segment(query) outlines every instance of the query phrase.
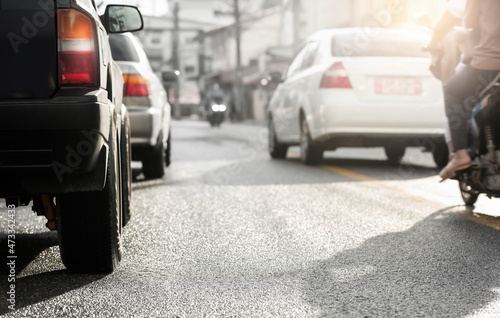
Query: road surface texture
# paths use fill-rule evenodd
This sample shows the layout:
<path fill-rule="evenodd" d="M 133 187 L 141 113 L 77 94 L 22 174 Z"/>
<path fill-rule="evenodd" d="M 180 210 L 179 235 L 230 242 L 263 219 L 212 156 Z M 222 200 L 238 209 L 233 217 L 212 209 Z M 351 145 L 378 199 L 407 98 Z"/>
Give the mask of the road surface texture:
<path fill-rule="evenodd" d="M 322 165 L 311 168 L 300 163 L 298 148 L 290 148 L 287 160 L 272 160 L 267 153 L 267 129 L 259 125 L 225 123 L 219 128 L 210 128 L 207 122 L 183 120 L 173 122 L 172 135 L 173 162 L 162 180 L 144 180 L 139 163 L 135 163 L 132 202 L 133 218 L 124 230 L 123 260 L 117 271 L 108 275 L 74 274 L 66 271 L 60 259 L 56 232 L 51 232 L 44 227 L 45 219 L 34 215 L 28 207 L 16 208 L 16 252 L 15 311 L 10 310 L 7 256 L 8 215 L 4 200 L 0 200 L 0 234 L 2 273 L 0 316 L 5 317 L 500 317 L 500 235 L 495 215 L 498 211 L 498 201 L 481 198 L 473 213 L 462 205 L 456 181 L 440 183 L 431 155 L 414 148 L 408 149 L 401 165 L 395 166 L 386 162 L 382 149 L 342 149 L 326 153 Z"/>

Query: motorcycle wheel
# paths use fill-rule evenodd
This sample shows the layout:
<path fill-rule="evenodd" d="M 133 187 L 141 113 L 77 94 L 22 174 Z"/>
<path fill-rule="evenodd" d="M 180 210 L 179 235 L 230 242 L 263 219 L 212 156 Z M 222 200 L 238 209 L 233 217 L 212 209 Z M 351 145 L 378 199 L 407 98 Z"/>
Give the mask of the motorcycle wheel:
<path fill-rule="evenodd" d="M 466 206 L 473 206 L 476 202 L 479 196 L 479 192 L 472 190 L 472 188 L 465 182 L 467 181 L 462 178 L 460 178 L 459 183 L 459 187 L 462 198 Z"/>

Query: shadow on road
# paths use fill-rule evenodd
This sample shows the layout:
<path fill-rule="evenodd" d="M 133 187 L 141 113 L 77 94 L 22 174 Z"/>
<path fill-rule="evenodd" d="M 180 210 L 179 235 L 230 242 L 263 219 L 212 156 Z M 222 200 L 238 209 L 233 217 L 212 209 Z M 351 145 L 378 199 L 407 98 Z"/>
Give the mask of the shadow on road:
<path fill-rule="evenodd" d="M 150 179 L 145 178 L 143 174 L 142 173 L 142 168 L 133 168 L 132 171 L 132 191 L 142 190 L 146 189 L 155 188 L 163 186 L 167 186 L 166 185 L 168 179 L 166 175 L 162 178 Z"/>
<path fill-rule="evenodd" d="M 20 272 L 28 266 L 40 253 L 49 248 L 54 246 L 58 246 L 57 232 L 45 232 L 33 234 L 15 234 L 14 247 L 16 268 L 16 272 Z M 2 249 L 2 253 L 3 259 L 7 259 L 8 255 L 8 234 L 0 233 L 0 245 Z M 8 274 L 8 269 L 4 266 L 2 266 L 1 274 Z"/>
<path fill-rule="evenodd" d="M 381 235 L 364 242 L 360 247 L 340 253 L 324 261 L 318 262 L 306 275 L 305 300 L 320 311 L 321 317 L 462 317 L 482 309 L 499 295 L 492 290 L 500 285 L 500 267 L 499 232 L 462 219 L 442 209 L 406 231 Z"/>
<path fill-rule="evenodd" d="M 64 269 L 60 269 L 47 271 L 47 267 L 51 267 L 64 268 L 58 254 L 52 253 L 44 253 L 49 249 L 58 245 L 57 232 L 43 232 L 32 234 L 17 234 L 15 238 L 15 250 L 16 254 L 15 265 L 15 271 L 17 276 L 24 270 L 37 258 L 43 255 L 45 259 L 36 262 L 36 268 L 30 270 L 37 274 L 20 277 L 16 277 L 15 283 L 15 308 L 18 309 L 44 301 L 64 294 L 70 291 L 81 287 L 91 283 L 104 277 L 106 275 L 73 274 Z M 7 234 L 0 232 L 1 259 L 5 261 L 1 267 L 0 271 L 2 279 L 1 288 L 2 293 L 0 299 L 0 315 L 10 312 L 6 296 L 12 282 L 8 281 L 10 268 L 6 265 L 8 261 L 7 256 L 8 250 L 7 245 Z"/>

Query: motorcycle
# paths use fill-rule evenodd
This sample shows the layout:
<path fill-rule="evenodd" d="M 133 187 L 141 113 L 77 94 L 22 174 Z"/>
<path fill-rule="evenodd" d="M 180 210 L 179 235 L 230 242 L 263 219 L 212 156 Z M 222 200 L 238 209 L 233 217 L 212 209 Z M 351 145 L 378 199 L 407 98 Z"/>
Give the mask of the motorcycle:
<path fill-rule="evenodd" d="M 483 91 L 481 96 L 484 96 L 478 104 L 474 108 L 470 119 L 468 128 L 469 138 L 469 151 L 472 161 L 472 166 L 465 170 L 457 171 L 452 178 L 458 181 L 462 199 L 467 206 L 473 207 L 477 200 L 480 194 L 485 194 L 490 198 L 495 197 L 500 198 L 500 127 L 498 123 L 500 119 L 500 73 Z"/>
<path fill-rule="evenodd" d="M 220 126 L 224 119 L 227 108 L 223 103 L 223 102 L 222 98 L 213 98 L 209 105 L 207 117 L 208 122 L 209 122 L 212 127 L 219 126 Z"/>
<path fill-rule="evenodd" d="M 450 178 L 458 181 L 461 196 L 465 205 L 472 208 L 477 201 L 480 194 L 485 194 L 490 198 L 500 198 L 500 127 L 498 123 L 500 120 L 500 72 L 480 93 L 477 97 L 479 101 L 473 109 L 468 125 L 468 149 L 472 162 L 472 166 L 464 170 L 456 171 L 454 175 Z M 435 76 L 440 79 L 441 73 L 441 67 L 440 65 L 443 54 L 443 46 L 439 47 L 432 47 L 428 46 L 423 49 L 431 53 L 432 61 L 430 69 Z M 455 28 L 456 38 L 464 37 L 467 31 L 462 28 Z M 460 43 L 464 41 L 457 41 Z"/>

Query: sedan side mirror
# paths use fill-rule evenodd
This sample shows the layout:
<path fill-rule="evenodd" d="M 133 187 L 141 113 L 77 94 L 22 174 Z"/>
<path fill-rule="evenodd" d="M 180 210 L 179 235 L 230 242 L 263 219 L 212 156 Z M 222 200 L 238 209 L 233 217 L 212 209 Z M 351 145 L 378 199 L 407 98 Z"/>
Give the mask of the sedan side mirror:
<path fill-rule="evenodd" d="M 162 72 L 162 78 L 164 82 L 171 83 L 177 83 L 179 79 L 180 72 L 177 70 L 173 71 L 166 71 Z"/>
<path fill-rule="evenodd" d="M 107 5 L 104 16 L 104 24 L 106 28 L 108 33 L 119 33 L 139 31 L 143 28 L 143 19 L 141 14 L 137 7 L 125 5 Z"/>

